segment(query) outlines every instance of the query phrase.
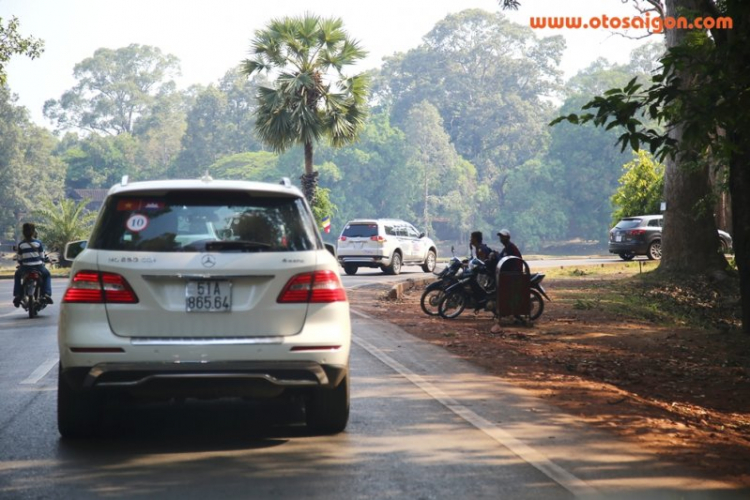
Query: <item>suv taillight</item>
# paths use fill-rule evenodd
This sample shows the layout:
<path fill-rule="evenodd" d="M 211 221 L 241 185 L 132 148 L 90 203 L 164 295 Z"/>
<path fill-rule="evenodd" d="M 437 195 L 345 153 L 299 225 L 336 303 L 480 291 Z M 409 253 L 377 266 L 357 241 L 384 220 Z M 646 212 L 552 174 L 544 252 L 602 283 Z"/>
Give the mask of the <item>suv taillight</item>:
<path fill-rule="evenodd" d="M 382 235 L 379 235 L 375 236 L 371 236 L 370 240 L 382 243 L 386 241 L 386 240 Z"/>
<path fill-rule="evenodd" d="M 347 237 L 342 235 L 340 238 L 340 241 L 346 241 L 347 239 Z"/>
<path fill-rule="evenodd" d="M 280 294 L 277 300 L 278 303 L 325 303 L 341 301 L 347 301 L 345 290 L 335 272 L 331 271 L 317 271 L 295 275 L 290 279 Z"/>
<path fill-rule="evenodd" d="M 632 230 L 628 231 L 628 234 L 632 236 L 637 236 L 642 235 L 646 233 L 646 230 L 640 229 L 635 229 L 637 230 Z"/>
<path fill-rule="evenodd" d="M 63 298 L 63 303 L 139 303 L 138 297 L 123 276 L 114 273 L 91 271 L 80 271 L 74 277 Z"/>

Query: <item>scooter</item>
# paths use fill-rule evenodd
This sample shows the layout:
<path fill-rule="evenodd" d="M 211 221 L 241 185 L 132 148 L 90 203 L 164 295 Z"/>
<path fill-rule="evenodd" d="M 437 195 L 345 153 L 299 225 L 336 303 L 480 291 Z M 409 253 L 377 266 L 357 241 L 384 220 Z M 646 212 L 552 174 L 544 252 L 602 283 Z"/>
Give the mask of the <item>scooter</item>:
<path fill-rule="evenodd" d="M 425 289 L 420 299 L 420 306 L 424 313 L 431 316 L 438 316 L 438 306 L 443 296 L 446 289 L 457 282 L 463 271 L 465 262 L 462 261 L 454 255 L 447 266 L 439 273 L 435 273 L 437 276 L 437 281 L 430 283 Z M 452 246 L 451 251 L 455 249 Z"/>

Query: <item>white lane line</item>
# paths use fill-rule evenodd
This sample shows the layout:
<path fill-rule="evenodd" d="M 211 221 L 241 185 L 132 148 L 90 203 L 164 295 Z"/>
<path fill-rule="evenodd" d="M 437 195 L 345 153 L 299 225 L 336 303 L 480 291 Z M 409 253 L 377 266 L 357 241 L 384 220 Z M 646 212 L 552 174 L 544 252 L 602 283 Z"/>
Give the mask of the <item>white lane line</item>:
<path fill-rule="evenodd" d="M 54 358 L 50 358 L 43 363 L 28 377 L 24 380 L 20 382 L 20 385 L 32 385 L 37 383 L 48 374 L 51 369 L 58 363 L 58 358 L 56 357 Z"/>
<path fill-rule="evenodd" d="M 577 497 L 597 498 L 600 493 L 593 487 L 587 483 L 553 462 L 540 452 L 522 442 L 506 431 L 492 423 L 456 401 L 419 375 L 413 372 L 368 342 L 359 338 L 353 338 L 353 342 L 357 344 L 432 397 L 454 413 L 537 469 L 564 488 Z M 355 310 L 350 311 L 363 318 L 373 320 L 374 318 Z"/>

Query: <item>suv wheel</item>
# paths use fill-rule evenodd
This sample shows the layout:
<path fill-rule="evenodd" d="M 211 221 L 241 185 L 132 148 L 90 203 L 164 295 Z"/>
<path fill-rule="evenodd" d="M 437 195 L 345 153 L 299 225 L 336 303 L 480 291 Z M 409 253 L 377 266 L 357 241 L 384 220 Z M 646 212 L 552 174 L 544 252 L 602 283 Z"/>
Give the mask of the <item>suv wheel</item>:
<path fill-rule="evenodd" d="M 358 270 L 358 266 L 357 266 L 353 264 L 345 264 L 344 266 L 344 270 L 347 275 L 354 275 L 356 274 Z"/>
<path fill-rule="evenodd" d="M 620 258 L 626 261 L 628 261 L 633 260 L 633 259 L 635 256 L 635 254 L 631 252 L 621 252 L 623 253 L 619 253 Z"/>
<path fill-rule="evenodd" d="M 384 273 L 392 275 L 398 275 L 400 272 L 402 266 L 401 255 L 397 250 L 393 255 L 391 259 L 391 265 L 384 267 Z"/>
<path fill-rule="evenodd" d="M 90 392 L 83 391 L 79 392 L 72 389 L 64 379 L 60 369 L 58 377 L 57 419 L 59 432 L 63 438 L 86 438 L 94 435 L 100 418 L 101 404 L 98 398 Z"/>
<path fill-rule="evenodd" d="M 436 264 L 436 255 L 434 251 L 430 250 L 428 253 L 426 258 L 422 266 L 422 270 L 426 273 L 431 273 L 434 271 Z"/>
<path fill-rule="evenodd" d="M 650 260 L 660 260 L 662 256 L 661 244 L 661 240 L 654 240 L 648 247 L 647 255 Z"/>
<path fill-rule="evenodd" d="M 309 430 L 315 433 L 330 434 L 342 432 L 346 427 L 348 422 L 350 405 L 349 402 L 349 377 L 348 373 L 335 389 L 317 389 L 310 400 L 306 404 L 305 408 L 306 414 L 306 422 Z"/>

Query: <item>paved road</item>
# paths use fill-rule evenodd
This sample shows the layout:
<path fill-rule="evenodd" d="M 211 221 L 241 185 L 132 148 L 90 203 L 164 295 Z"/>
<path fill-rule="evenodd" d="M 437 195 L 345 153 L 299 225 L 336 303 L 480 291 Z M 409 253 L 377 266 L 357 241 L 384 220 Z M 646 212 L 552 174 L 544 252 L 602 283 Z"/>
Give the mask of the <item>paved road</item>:
<path fill-rule="evenodd" d="M 354 342 L 352 354 L 352 416 L 348 431 L 336 436 L 308 436 L 299 422 L 302 416 L 295 407 L 237 402 L 198 402 L 110 408 L 102 439 L 72 443 L 60 440 L 55 427 L 56 381 L 56 305 L 46 309 L 38 319 L 30 320 L 6 301 L 0 304 L 0 491 L 1 499 L 172 498 L 263 498 L 388 499 L 519 498 L 540 499 L 595 498 L 748 498 L 748 492 L 728 491 L 719 483 L 694 479 L 692 474 L 607 435 L 589 430 L 579 422 L 436 347 L 424 343 L 387 324 L 353 312 Z M 10 297 L 11 281 L 0 281 L 0 297 Z M 65 281 L 54 280 L 54 297 L 59 298 Z"/>

